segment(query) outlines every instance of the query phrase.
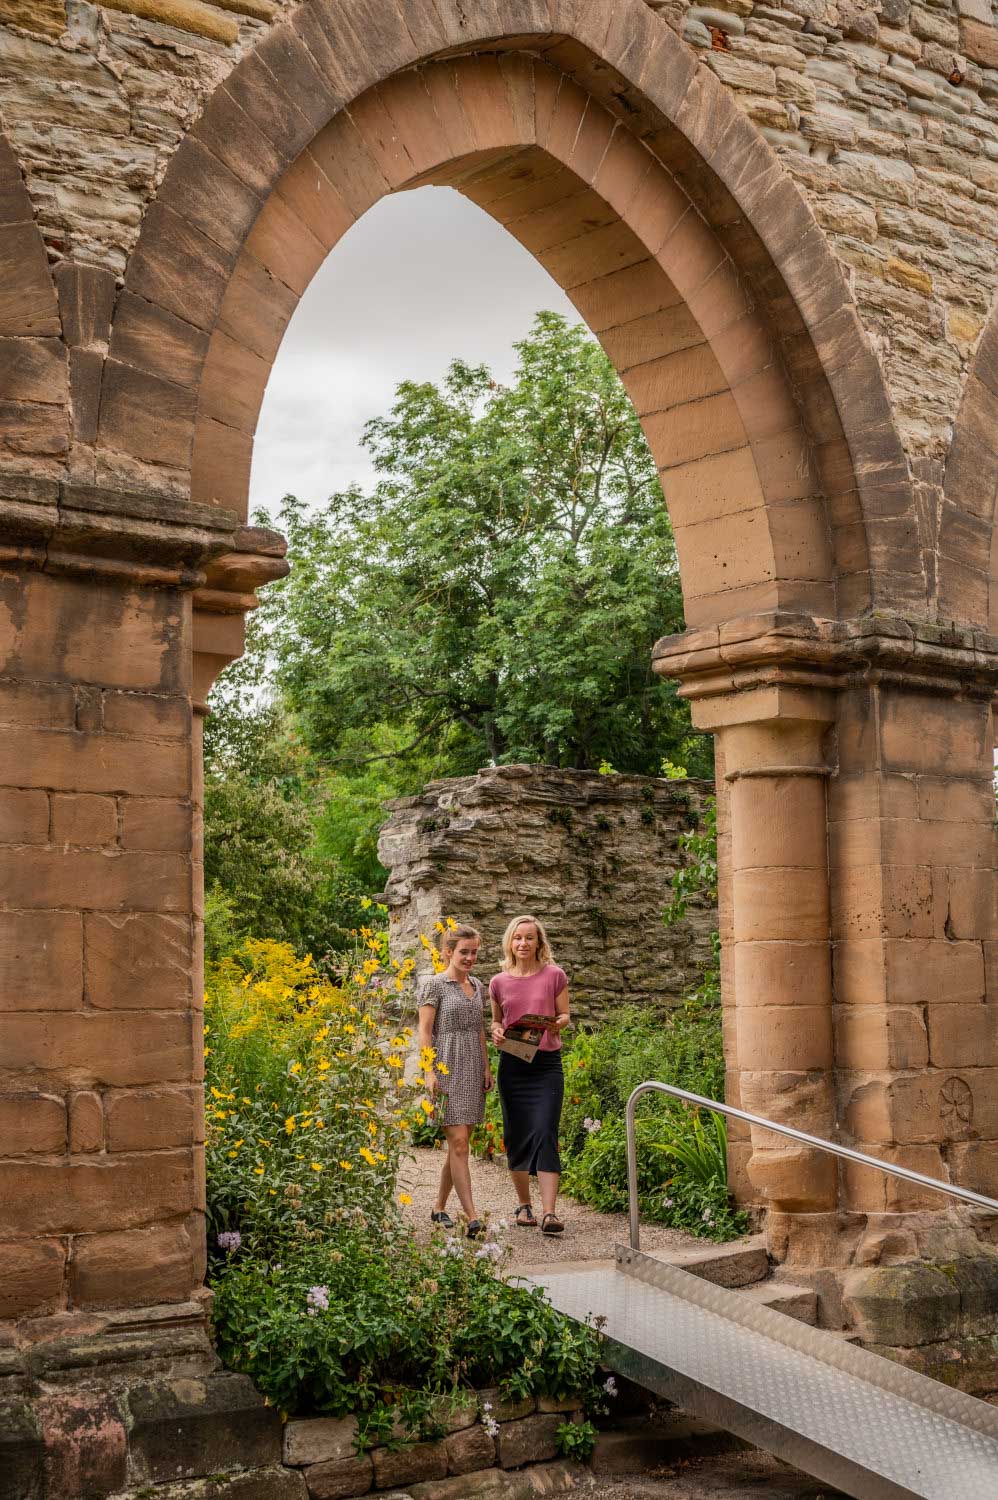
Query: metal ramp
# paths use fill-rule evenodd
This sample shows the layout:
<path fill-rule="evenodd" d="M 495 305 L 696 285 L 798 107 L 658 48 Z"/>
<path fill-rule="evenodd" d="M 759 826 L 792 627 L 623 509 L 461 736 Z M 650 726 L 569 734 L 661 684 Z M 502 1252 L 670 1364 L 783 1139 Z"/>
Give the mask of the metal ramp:
<path fill-rule="evenodd" d="M 600 1318 L 606 1341 L 604 1361 L 627 1378 L 859 1500 L 998 1500 L 998 1408 L 866 1351 L 829 1332 L 818 1330 L 641 1251 L 638 1219 L 635 1108 L 639 1096 L 652 1090 L 769 1129 L 830 1153 L 929 1187 L 998 1214 L 998 1202 L 965 1188 L 941 1182 L 729 1106 L 659 1082 L 646 1082 L 635 1089 L 627 1105 L 630 1247 L 617 1249 L 616 1263 L 539 1268 L 527 1279 L 544 1288 L 555 1308 L 579 1320 Z"/>
<path fill-rule="evenodd" d="M 852 1345 L 834 1334 L 815 1329 L 640 1252 L 620 1248 L 615 1268 L 559 1270 L 557 1265 L 531 1276 L 532 1284 L 543 1285 L 555 1308 L 577 1319 L 604 1318 L 605 1364 L 642 1386 L 861 1500 L 998 1500 L 998 1409 Z"/>

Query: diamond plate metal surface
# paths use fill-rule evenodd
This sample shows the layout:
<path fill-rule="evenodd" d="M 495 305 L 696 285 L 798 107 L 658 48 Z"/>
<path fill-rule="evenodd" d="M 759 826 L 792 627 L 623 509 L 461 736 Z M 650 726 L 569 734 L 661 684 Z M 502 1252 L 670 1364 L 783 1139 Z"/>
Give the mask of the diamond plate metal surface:
<path fill-rule="evenodd" d="M 916 1375 L 909 1382 L 914 1399 L 900 1393 L 910 1372 L 891 1364 L 889 1388 L 799 1348 L 799 1325 L 775 1312 L 776 1327 L 765 1332 L 700 1304 L 698 1300 L 612 1269 L 558 1274 L 553 1270 L 540 1280 L 557 1308 L 574 1318 L 603 1317 L 605 1334 L 624 1353 L 628 1373 L 667 1394 L 708 1393 L 700 1413 L 720 1419 L 730 1415 L 732 1429 L 857 1497 L 912 1496 L 924 1500 L 998 1500 L 998 1438 L 985 1430 L 998 1415 L 983 1403 L 980 1426 L 958 1421 L 918 1399 L 926 1380 Z M 672 1270 L 684 1281 L 696 1279 Z M 789 1325 L 783 1338 L 778 1323 Z"/>

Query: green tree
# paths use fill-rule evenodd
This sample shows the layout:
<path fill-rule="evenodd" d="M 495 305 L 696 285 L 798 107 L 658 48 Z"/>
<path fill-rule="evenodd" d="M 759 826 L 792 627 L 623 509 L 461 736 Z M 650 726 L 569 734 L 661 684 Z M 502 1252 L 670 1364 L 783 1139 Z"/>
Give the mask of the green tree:
<path fill-rule="evenodd" d="M 582 328 L 544 312 L 518 347 L 519 367 L 511 387 L 498 386 L 487 369 L 454 361 L 441 385 L 400 384 L 390 416 L 370 422 L 364 436 L 379 478 L 370 493 L 351 487 L 311 515 L 291 496 L 280 514 L 290 542 L 293 574 L 270 591 L 262 623 L 280 691 L 307 744 L 327 766 L 344 770 L 417 758 L 439 775 L 473 771 L 486 762 L 538 761 L 590 769 L 609 759 L 620 770 L 656 772 L 664 754 L 680 752 L 694 774 L 710 774 L 710 747 L 691 734 L 687 709 L 650 671 L 650 647 L 658 635 L 682 629 L 682 604 L 673 539 L 654 464 L 633 408 L 610 363 Z M 372 744 L 371 726 L 381 726 L 383 744 Z"/>

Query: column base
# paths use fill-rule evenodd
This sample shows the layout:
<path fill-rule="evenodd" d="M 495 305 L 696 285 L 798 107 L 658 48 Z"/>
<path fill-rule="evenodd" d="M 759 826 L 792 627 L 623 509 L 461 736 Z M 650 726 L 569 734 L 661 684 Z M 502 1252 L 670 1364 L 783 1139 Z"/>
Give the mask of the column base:
<path fill-rule="evenodd" d="M 818 1293 L 820 1326 L 853 1333 L 866 1348 L 976 1396 L 998 1395 L 998 1219 L 974 1209 L 884 1214 L 837 1212 L 807 1214 L 769 1213 L 765 1224 L 767 1247 L 776 1267 L 776 1276 L 813 1287 Z"/>
<path fill-rule="evenodd" d="M 307 1500 L 302 1476 L 281 1467 L 282 1422 L 246 1378 L 222 1370 L 207 1335 L 205 1302 L 94 1314 L 68 1314 L 0 1326 L 0 1500 L 105 1500 L 222 1500 Z"/>

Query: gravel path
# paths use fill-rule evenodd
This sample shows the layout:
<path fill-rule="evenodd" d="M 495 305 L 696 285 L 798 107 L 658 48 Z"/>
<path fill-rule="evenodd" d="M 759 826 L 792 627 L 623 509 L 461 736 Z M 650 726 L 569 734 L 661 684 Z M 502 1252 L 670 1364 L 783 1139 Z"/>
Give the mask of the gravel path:
<path fill-rule="evenodd" d="M 628 1224 L 625 1214 L 603 1214 L 565 1197 L 559 1200 L 559 1213 L 566 1225 L 565 1235 L 558 1237 L 540 1235 L 539 1230 L 513 1229 L 512 1221 L 516 1203 L 507 1170 L 492 1163 L 472 1161 L 472 1179 L 477 1209 L 494 1222 L 505 1219 L 509 1226 L 505 1236 L 511 1248 L 510 1265 L 521 1268 L 567 1261 L 613 1260 L 615 1245 L 627 1242 Z M 441 1147 L 416 1150 L 414 1162 L 405 1162 L 399 1178 L 400 1187 L 411 1194 L 414 1202 L 405 1211 L 407 1219 L 416 1226 L 429 1228 L 429 1215 L 435 1200 L 443 1154 Z M 642 1227 L 642 1246 L 649 1249 L 680 1249 L 704 1243 L 680 1231 L 655 1225 Z M 448 1207 L 453 1217 L 459 1212 L 455 1196 Z M 534 1211 L 540 1217 L 539 1200 L 535 1192 Z"/>
<path fill-rule="evenodd" d="M 592 1487 L 578 1492 L 588 1500 L 845 1500 L 841 1493 L 783 1464 L 769 1455 L 759 1451 L 746 1452 L 682 1460 L 657 1476 L 622 1476 L 618 1478 L 595 1478 Z"/>

